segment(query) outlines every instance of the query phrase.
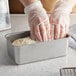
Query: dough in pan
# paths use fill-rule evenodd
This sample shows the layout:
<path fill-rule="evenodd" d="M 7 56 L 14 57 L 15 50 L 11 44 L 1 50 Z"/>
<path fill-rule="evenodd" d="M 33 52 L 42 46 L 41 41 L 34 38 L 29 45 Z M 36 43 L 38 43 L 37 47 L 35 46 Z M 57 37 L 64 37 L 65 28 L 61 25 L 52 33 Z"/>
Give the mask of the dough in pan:
<path fill-rule="evenodd" d="M 28 37 L 24 38 L 16 39 L 15 42 L 14 40 L 12 44 L 15 46 L 20 46 L 26 44 L 31 44 L 36 43 L 36 41 L 31 39 L 30 37 Z"/>

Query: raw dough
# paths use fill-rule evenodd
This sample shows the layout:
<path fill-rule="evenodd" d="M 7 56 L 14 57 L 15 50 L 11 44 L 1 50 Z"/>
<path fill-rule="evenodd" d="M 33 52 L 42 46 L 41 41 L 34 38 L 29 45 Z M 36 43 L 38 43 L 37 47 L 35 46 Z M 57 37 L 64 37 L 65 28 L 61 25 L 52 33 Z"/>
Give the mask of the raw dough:
<path fill-rule="evenodd" d="M 15 46 L 20 46 L 26 44 L 31 44 L 36 43 L 36 41 L 31 39 L 30 37 L 28 37 L 24 38 L 16 39 L 15 42 L 14 40 L 12 44 Z"/>

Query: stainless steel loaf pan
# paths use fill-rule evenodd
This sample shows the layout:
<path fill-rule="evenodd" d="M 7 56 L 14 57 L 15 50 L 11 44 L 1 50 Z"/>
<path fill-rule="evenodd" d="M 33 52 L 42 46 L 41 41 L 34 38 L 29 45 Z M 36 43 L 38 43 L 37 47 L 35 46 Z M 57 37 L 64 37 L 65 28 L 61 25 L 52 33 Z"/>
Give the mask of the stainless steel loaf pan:
<path fill-rule="evenodd" d="M 28 31 L 24 31 L 26 32 L 22 32 L 9 34 L 6 35 L 7 43 L 8 55 L 12 58 L 10 59 L 14 59 L 12 60 L 17 64 L 21 64 L 33 62 L 38 61 L 49 59 L 59 57 L 67 55 L 66 54 L 66 53 L 68 46 L 68 38 L 65 38 L 51 41 L 41 42 L 33 44 L 24 45 L 20 46 L 13 46 L 12 43 L 13 41 L 19 38 L 21 38 L 26 37 L 30 35 L 30 32 Z"/>

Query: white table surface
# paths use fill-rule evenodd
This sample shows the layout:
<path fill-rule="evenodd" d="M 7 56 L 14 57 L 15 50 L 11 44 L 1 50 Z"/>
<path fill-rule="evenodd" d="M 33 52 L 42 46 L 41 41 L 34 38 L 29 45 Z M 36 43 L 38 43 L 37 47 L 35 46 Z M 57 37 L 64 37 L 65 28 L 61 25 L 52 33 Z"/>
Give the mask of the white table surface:
<path fill-rule="evenodd" d="M 58 58 L 46 60 L 44 61 L 27 64 L 21 65 L 15 65 L 13 61 L 12 63 L 12 61 L 8 56 L 6 43 L 6 39 L 5 39 L 4 35 L 8 33 L 21 31 L 28 30 L 29 30 L 28 24 L 27 21 L 27 16 L 21 15 L 11 15 L 11 20 L 12 28 L 9 30 L 4 31 L 0 32 L 0 76 L 59 76 L 59 69 L 63 67 L 70 67 L 68 66 L 72 67 L 75 66 L 76 68 L 76 50 L 74 50 L 70 48 L 68 50 L 68 54 L 66 56 Z M 76 23 L 76 15 L 72 15 L 71 18 L 71 25 Z"/>

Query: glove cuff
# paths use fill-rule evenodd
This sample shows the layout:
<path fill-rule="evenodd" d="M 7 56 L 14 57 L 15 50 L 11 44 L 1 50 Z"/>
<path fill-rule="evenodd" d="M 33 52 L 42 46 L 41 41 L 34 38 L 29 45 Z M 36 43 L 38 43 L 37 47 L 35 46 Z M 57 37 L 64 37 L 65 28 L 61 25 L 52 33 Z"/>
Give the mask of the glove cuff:
<path fill-rule="evenodd" d="M 24 12 L 27 13 L 28 13 L 37 8 L 38 7 L 43 7 L 40 1 L 37 1 L 29 5 L 25 8 L 24 7 Z"/>

